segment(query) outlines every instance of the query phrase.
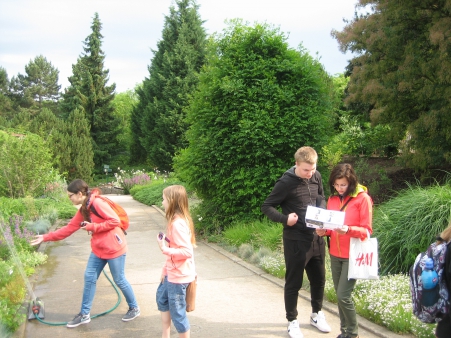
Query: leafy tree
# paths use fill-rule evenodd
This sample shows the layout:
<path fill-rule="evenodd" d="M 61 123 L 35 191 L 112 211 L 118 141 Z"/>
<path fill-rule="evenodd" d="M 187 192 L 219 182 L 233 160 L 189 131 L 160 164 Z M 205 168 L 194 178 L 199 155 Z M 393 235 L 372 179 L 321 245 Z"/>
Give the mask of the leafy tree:
<path fill-rule="evenodd" d="M 191 126 L 187 134 L 190 145 L 175 158 L 175 169 L 180 178 L 194 188 L 203 201 L 207 215 L 223 225 L 237 217 L 261 217 L 260 206 L 271 190 L 276 179 L 294 163 L 293 155 L 300 146 L 307 145 L 320 149 L 327 141 L 332 125 L 332 89 L 331 80 L 319 62 L 311 57 L 301 46 L 296 50 L 288 47 L 286 36 L 277 29 L 265 24 L 257 24 L 252 28 L 237 20 L 231 22 L 226 30 L 212 39 L 206 63 L 200 74 L 200 83 L 188 109 L 187 118 Z"/>
<path fill-rule="evenodd" d="M 187 145 L 185 133 L 188 126 L 186 122 L 184 109 L 188 104 L 188 99 L 196 87 L 198 82 L 197 74 L 204 62 L 206 35 L 203 23 L 198 12 L 198 6 L 194 0 L 175 0 L 176 8 L 171 6 L 170 15 L 165 17 L 165 22 L 162 34 L 162 39 L 158 43 L 149 70 L 149 78 L 144 80 L 143 88 L 138 91 L 140 102 L 132 116 L 134 120 L 131 130 L 136 131 L 136 125 L 141 125 L 140 132 L 134 137 L 139 137 L 142 146 L 146 149 L 150 162 L 162 170 L 172 170 L 172 157 L 176 152 Z"/>
<path fill-rule="evenodd" d="M 109 70 L 104 69 L 104 63 L 105 55 L 101 48 L 102 44 L 102 38 L 101 31 L 102 27 L 98 13 L 95 13 L 91 28 L 93 32 L 84 40 L 84 52 L 78 59 L 77 64 L 72 66 L 73 74 L 69 79 L 70 85 L 63 95 L 64 101 L 61 106 L 66 117 L 76 109 L 83 111 L 88 121 L 93 144 L 95 165 L 99 168 L 103 164 L 108 162 L 117 150 L 118 142 L 116 137 L 119 126 L 119 122 L 114 115 L 114 108 L 112 102 L 114 98 L 115 84 L 107 86 L 109 78 Z"/>
<path fill-rule="evenodd" d="M 390 138 L 398 142 L 402 140 L 402 157 L 406 165 L 423 171 L 429 167 L 445 167 L 451 164 L 451 118 L 449 114 L 451 106 L 450 98 L 451 61 L 448 56 L 451 49 L 451 41 L 448 37 L 451 26 L 449 7 L 447 2 L 417 1 L 398 1 L 380 0 L 374 1 L 360 0 L 357 7 L 370 9 L 369 14 L 356 14 L 341 32 L 333 31 L 333 35 L 338 41 L 343 52 L 350 51 L 357 55 L 352 60 L 352 70 L 347 101 L 365 103 L 371 107 L 371 118 L 374 123 L 390 125 Z"/>

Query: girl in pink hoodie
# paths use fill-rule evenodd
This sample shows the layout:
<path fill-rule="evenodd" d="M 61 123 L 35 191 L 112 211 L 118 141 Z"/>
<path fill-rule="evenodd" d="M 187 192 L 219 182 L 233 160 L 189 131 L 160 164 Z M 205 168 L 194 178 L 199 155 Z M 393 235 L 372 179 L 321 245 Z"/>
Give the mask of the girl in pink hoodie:
<path fill-rule="evenodd" d="M 162 338 L 170 338 L 170 325 L 172 320 L 180 338 L 190 338 L 190 325 L 187 317 L 186 308 L 186 289 L 190 282 L 194 281 L 196 275 L 195 270 L 193 251 L 193 247 L 195 247 L 195 238 L 193 222 L 189 212 L 187 194 L 185 188 L 179 185 L 173 185 L 163 189 L 163 204 L 168 222 L 166 235 L 161 236 L 157 236 L 158 243 L 163 254 L 166 255 L 166 260 L 163 268 L 159 286 L 157 290 L 156 298 L 159 311 L 161 311 L 162 325 Z"/>
<path fill-rule="evenodd" d="M 80 313 L 75 316 L 73 320 L 67 323 L 67 327 L 72 328 L 91 322 L 90 312 L 96 291 L 97 279 L 107 263 L 115 283 L 121 290 L 130 308 L 121 320 L 129 322 L 140 315 L 140 310 L 131 285 L 125 277 L 125 261 L 127 249 L 127 245 L 124 232 L 120 226 L 120 220 L 118 216 L 108 203 L 100 198 L 95 198 L 102 192 L 96 188 L 90 190 L 86 182 L 80 179 L 76 179 L 67 186 L 67 196 L 74 205 L 82 205 L 66 226 L 44 235 L 37 235 L 30 245 L 37 245 L 43 242 L 61 240 L 80 230 L 86 231 L 90 236 L 91 247 L 92 251 L 88 259 L 84 277 L 84 288 Z M 97 212 L 92 212 L 93 207 Z"/>

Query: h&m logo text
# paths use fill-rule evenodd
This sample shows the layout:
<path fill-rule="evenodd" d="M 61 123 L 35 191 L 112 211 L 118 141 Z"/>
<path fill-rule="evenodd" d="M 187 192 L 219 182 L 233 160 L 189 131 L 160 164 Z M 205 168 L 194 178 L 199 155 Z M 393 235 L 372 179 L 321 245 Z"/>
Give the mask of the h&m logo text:
<path fill-rule="evenodd" d="M 356 259 L 355 267 L 356 266 L 362 266 L 366 265 L 368 266 L 372 266 L 373 260 L 373 253 L 359 253 Z"/>

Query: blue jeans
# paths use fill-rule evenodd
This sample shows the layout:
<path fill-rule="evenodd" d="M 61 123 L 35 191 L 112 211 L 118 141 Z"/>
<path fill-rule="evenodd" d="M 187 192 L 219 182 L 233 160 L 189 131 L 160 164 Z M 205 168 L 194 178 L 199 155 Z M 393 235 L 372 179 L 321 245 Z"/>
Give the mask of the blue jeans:
<path fill-rule="evenodd" d="M 156 297 L 157 305 L 159 311 L 164 312 L 170 311 L 171 318 L 178 333 L 185 333 L 190 329 L 190 325 L 187 317 L 186 308 L 186 289 L 189 283 L 185 283 L 179 284 L 168 282 L 167 275 L 164 279 L 163 283 L 160 284 L 157 290 Z"/>
<path fill-rule="evenodd" d="M 84 287 L 81 311 L 82 314 L 89 314 L 96 291 L 96 282 L 106 264 L 108 263 L 113 279 L 122 292 L 130 308 L 138 307 L 138 306 L 132 287 L 125 277 L 124 269 L 126 254 L 120 256 L 113 259 L 103 259 L 99 258 L 91 252 L 85 272 L 84 279 Z"/>

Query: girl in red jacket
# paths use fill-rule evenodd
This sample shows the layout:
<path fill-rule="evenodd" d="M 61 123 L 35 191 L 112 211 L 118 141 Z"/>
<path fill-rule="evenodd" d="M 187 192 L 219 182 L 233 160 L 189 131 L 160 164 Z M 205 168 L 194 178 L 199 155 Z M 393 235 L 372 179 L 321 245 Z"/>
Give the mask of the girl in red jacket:
<path fill-rule="evenodd" d="M 195 238 L 193 222 L 189 212 L 187 194 L 185 188 L 180 185 L 173 185 L 163 189 L 163 204 L 168 222 L 166 235 L 156 237 L 162 253 L 167 257 L 163 268 L 159 286 L 157 290 L 156 298 L 159 311 L 161 311 L 162 325 L 162 338 L 170 338 L 170 325 L 172 320 L 180 338 L 190 338 L 190 325 L 187 317 L 186 308 L 186 289 L 189 283 L 194 281 L 196 275 L 194 262 L 193 249 L 195 245 Z"/>
<path fill-rule="evenodd" d="M 356 281 L 355 279 L 348 279 L 349 252 L 350 238 L 353 237 L 364 239 L 367 237 L 367 231 L 372 234 L 372 201 L 365 187 L 359 184 L 354 170 L 351 165 L 346 163 L 336 165 L 331 172 L 329 180 L 329 184 L 332 194 L 328 201 L 327 208 L 329 210 L 345 211 L 345 218 L 343 227 L 332 230 L 316 229 L 317 234 L 321 236 L 325 235 L 330 236 L 330 246 L 329 250 L 330 254 L 332 275 L 335 289 L 337 295 L 341 334 L 336 338 L 353 338 L 358 337 L 358 326 L 354 304 L 352 300 L 352 294 Z"/>
<path fill-rule="evenodd" d="M 94 198 L 101 193 L 99 189 L 94 189 L 90 192 L 88 186 L 83 180 L 77 179 L 69 184 L 67 190 L 68 197 L 74 205 L 81 205 L 79 210 L 66 226 L 48 234 L 35 236 L 31 244 L 36 245 L 46 241 L 56 241 L 61 240 L 81 229 L 91 234 L 91 252 L 85 272 L 84 279 L 84 288 L 81 309 L 80 313 L 71 321 L 67 323 L 67 327 L 74 327 L 91 322 L 90 311 L 95 294 L 97 280 L 104 267 L 108 263 L 114 281 L 121 290 L 129 306 L 129 310 L 121 320 L 129 322 L 141 314 L 132 288 L 125 276 L 124 270 L 127 247 L 125 236 L 120 224 L 120 219 L 108 203 L 99 198 Z M 90 210 L 93 205 L 100 218 Z"/>

